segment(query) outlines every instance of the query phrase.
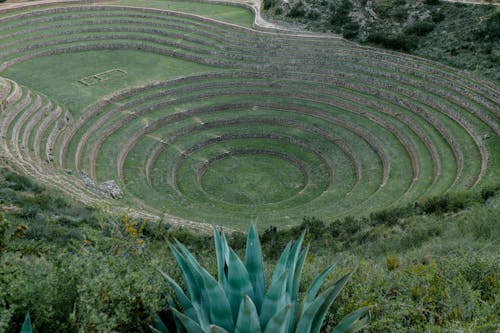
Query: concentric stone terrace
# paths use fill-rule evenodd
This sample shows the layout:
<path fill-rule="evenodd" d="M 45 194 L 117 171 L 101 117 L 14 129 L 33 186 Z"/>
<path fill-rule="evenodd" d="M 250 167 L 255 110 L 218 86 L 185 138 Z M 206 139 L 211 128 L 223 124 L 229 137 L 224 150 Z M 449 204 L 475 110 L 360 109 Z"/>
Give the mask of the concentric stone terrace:
<path fill-rule="evenodd" d="M 239 228 L 255 218 L 263 228 L 266 224 L 294 224 L 305 215 L 331 218 L 348 215 L 360 215 L 396 204 L 410 202 L 422 197 L 499 182 L 499 141 L 500 91 L 497 85 L 430 61 L 396 53 L 355 45 L 334 37 L 260 31 L 195 15 L 165 10 L 94 4 L 77 6 L 63 5 L 6 13 L 0 15 L 0 124 L 3 154 L 26 173 L 52 184 L 84 201 L 93 202 L 104 198 L 98 184 L 113 179 L 123 191 L 123 198 L 112 201 L 113 205 L 130 206 L 175 220 L 216 223 Z M 152 65 L 168 61 L 166 68 L 148 71 L 148 62 Z M 38 68 L 35 76 L 25 74 L 34 67 Z"/>

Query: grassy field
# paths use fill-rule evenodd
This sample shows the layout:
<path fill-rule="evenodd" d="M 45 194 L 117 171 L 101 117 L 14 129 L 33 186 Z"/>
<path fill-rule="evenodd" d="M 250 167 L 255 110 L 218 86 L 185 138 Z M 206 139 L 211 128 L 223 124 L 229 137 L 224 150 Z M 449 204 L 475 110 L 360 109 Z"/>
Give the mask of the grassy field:
<path fill-rule="evenodd" d="M 215 223 L 244 231 L 249 220 L 258 220 L 260 232 L 272 224 L 279 226 L 296 226 L 307 215 L 323 219 L 357 217 L 372 211 L 408 204 L 429 196 L 473 189 L 500 182 L 498 171 L 500 160 L 497 84 L 433 62 L 398 53 L 360 46 L 340 39 L 262 33 L 242 28 L 251 26 L 251 11 L 238 7 L 187 1 L 130 2 L 125 0 L 78 6 L 50 6 L 15 11 L 0 18 L 0 83 L 0 99 L 5 109 L 0 119 L 6 158 L 23 172 L 55 186 L 89 204 L 104 202 L 124 209 L 131 208 L 177 223 Z M 120 198 L 111 199 L 99 186 L 113 180 L 121 190 Z"/>
<path fill-rule="evenodd" d="M 91 51 L 72 54 L 63 54 L 29 60 L 9 69 L 3 73 L 6 77 L 25 85 L 50 97 L 67 107 L 77 116 L 88 106 L 110 94 L 131 87 L 150 84 L 155 82 L 188 75 L 194 72 L 208 72 L 216 69 L 180 59 L 137 51 L 111 51 L 104 50 L 100 51 Z M 91 86 L 86 86 L 78 81 L 88 76 L 101 73 L 112 69 L 120 69 L 126 72 L 126 76 L 101 82 Z"/>
<path fill-rule="evenodd" d="M 126 0 L 120 0 L 116 1 L 110 1 L 109 4 L 114 5 L 120 5 L 153 8 L 177 11 L 190 13 L 233 24 L 235 24 L 247 27 L 251 27 L 253 22 L 253 15 L 249 9 L 229 5 L 211 4 L 194 1 L 164 0 L 145 1 L 145 0 L 136 1 Z"/>
<path fill-rule="evenodd" d="M 330 331 L 347 313 L 368 305 L 372 315 L 370 327 L 361 332 L 498 332 L 500 208 L 500 89 L 495 82 L 424 58 L 355 44 L 341 39 L 250 31 L 252 13 L 244 8 L 191 1 L 169 0 L 137 1 L 119 0 L 75 5 L 48 5 L 0 14 L 0 333 L 18 333 L 28 310 L 36 332 L 150 332 L 150 326 L 169 315 L 168 303 L 172 295 L 158 268 L 180 281 L 181 276 L 168 249 L 175 239 L 187 245 L 211 275 L 217 270 L 210 224 L 227 227 L 229 244 L 242 256 L 249 222 L 255 223 L 261 240 L 267 283 L 286 243 L 306 231 L 305 241 L 310 254 L 304 262 L 301 286 L 309 286 L 327 264 L 338 263 L 332 280 L 352 272 L 351 278 L 327 315 L 323 330 Z M 455 6 L 428 36 L 435 39 L 445 24 L 455 33 L 464 27 L 450 26 L 450 18 L 460 14 L 460 8 Z M 383 1 L 387 6 L 376 10 L 397 20 L 402 1 Z M 409 4 L 437 14 L 441 4 Z M 335 21 L 346 33 L 354 26 Z M 426 27 L 418 26 L 404 32 L 411 35 Z M 479 10 L 459 23 L 473 22 Z M 440 53 L 429 45 L 423 55 Z M 489 42 L 491 37 L 481 24 L 480 31 Z M 338 8 L 336 19 L 348 15 Z M 475 51 L 471 45 L 462 60 Z M 110 180 L 122 191 L 117 194 Z M 488 15 L 482 25 L 492 23 Z"/>

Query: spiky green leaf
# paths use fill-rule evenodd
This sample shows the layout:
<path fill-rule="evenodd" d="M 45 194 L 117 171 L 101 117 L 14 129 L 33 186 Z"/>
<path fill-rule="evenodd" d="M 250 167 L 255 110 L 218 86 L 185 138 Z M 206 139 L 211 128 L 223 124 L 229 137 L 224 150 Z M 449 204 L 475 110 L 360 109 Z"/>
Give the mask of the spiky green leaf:
<path fill-rule="evenodd" d="M 368 325 L 370 321 L 370 307 L 365 307 L 350 313 L 345 317 L 342 320 L 335 328 L 331 333 L 354 333 L 358 331 Z"/>
<path fill-rule="evenodd" d="M 230 304 L 224 291 L 214 278 L 207 272 L 203 269 L 204 285 L 204 291 L 206 296 L 209 303 L 209 311 L 211 323 L 222 327 L 227 330 L 231 332 L 234 328 L 234 322 L 232 317 Z"/>
<path fill-rule="evenodd" d="M 226 264 L 225 247 L 223 243 L 222 244 L 221 232 L 218 231 L 215 226 L 213 227 L 214 233 L 214 238 L 216 253 L 217 266 L 218 276 L 218 280 L 222 287 L 223 286 L 224 286 L 226 282 Z"/>
<path fill-rule="evenodd" d="M 295 326 L 295 319 L 296 321 L 295 315 L 297 312 L 298 305 L 299 305 L 297 301 L 300 284 L 300 279 L 302 272 L 303 266 L 308 253 L 309 245 L 305 250 L 301 251 L 295 268 L 294 279 L 292 287 L 291 298 L 291 314 L 288 318 L 287 328 L 287 332 L 291 331 L 291 327 Z"/>
<path fill-rule="evenodd" d="M 195 321 L 190 318 L 177 310 L 173 308 L 171 308 L 171 309 L 174 314 L 180 321 L 187 331 L 187 332 L 192 333 L 204 333 L 204 331 L 200 325 Z"/>
<path fill-rule="evenodd" d="M 254 297 L 253 299 L 258 312 L 260 313 L 260 311 L 265 294 L 265 284 L 262 251 L 258 235 L 253 224 L 250 225 L 247 238 L 245 258 L 245 266 L 248 272 L 254 293 Z"/>
<path fill-rule="evenodd" d="M 161 319 L 158 315 L 155 315 L 154 318 L 154 327 L 149 327 L 156 333 L 170 333 L 168 329 L 165 325 Z"/>
<path fill-rule="evenodd" d="M 206 300 L 206 297 L 202 297 L 202 295 L 205 291 L 203 278 L 200 273 L 174 246 L 170 246 L 172 252 L 177 263 L 180 268 L 190 296 L 191 302 L 196 313 L 198 321 L 203 329 L 208 329 L 209 319 L 207 309 L 210 307 Z"/>
<path fill-rule="evenodd" d="M 264 333 L 283 333 L 287 332 L 287 324 L 290 313 L 291 306 L 292 305 L 288 304 L 274 315 L 268 322 L 265 328 Z"/>
<path fill-rule="evenodd" d="M 184 313 L 194 320 L 196 320 L 196 313 L 194 308 L 191 302 L 187 296 L 184 293 L 181 287 L 167 274 L 160 270 L 160 273 L 170 286 L 173 290 L 176 297 L 183 309 Z"/>
<path fill-rule="evenodd" d="M 321 326 L 328 309 L 342 289 L 350 274 L 348 274 L 340 279 L 317 297 L 308 307 L 304 307 L 302 313 L 301 317 L 297 325 L 296 333 L 307 333 L 318 332 Z"/>
<path fill-rule="evenodd" d="M 26 313 L 24 322 L 21 329 L 20 333 L 32 333 L 32 327 L 29 313 L 30 312 Z"/>
<path fill-rule="evenodd" d="M 230 249 L 229 261 L 228 266 L 228 295 L 230 303 L 234 321 L 236 321 L 240 305 L 245 294 L 252 298 L 254 297 L 253 289 L 252 285 L 250 281 L 249 275 L 245 267 L 234 251 Z"/>
<path fill-rule="evenodd" d="M 287 268 L 286 264 L 287 264 L 288 259 L 291 247 L 292 242 L 289 242 L 286 246 L 281 255 L 275 267 L 271 280 L 271 284 L 281 276 L 282 272 L 286 270 Z"/>
<path fill-rule="evenodd" d="M 216 325 L 210 325 L 210 329 L 209 332 L 212 333 L 228 333 L 228 331 L 227 331 L 221 327 L 220 327 Z"/>
<path fill-rule="evenodd" d="M 352 273 L 349 273 L 337 281 L 331 286 L 328 288 L 333 290 L 333 292 L 328 298 L 327 302 L 322 303 L 319 310 L 314 317 L 313 324 L 311 329 L 311 333 L 319 333 L 323 321 L 329 308 L 345 285 L 347 281 L 350 277 Z"/>
<path fill-rule="evenodd" d="M 313 280 L 304 300 L 304 307 L 307 307 L 309 304 L 313 302 L 315 297 L 316 297 L 317 293 L 332 270 L 336 267 L 336 262 L 325 269 Z"/>
<path fill-rule="evenodd" d="M 264 299 L 260 315 L 260 323 L 262 328 L 266 327 L 267 324 L 270 319 L 277 311 L 279 309 L 283 308 L 286 304 L 286 282 L 288 275 L 288 271 L 284 270 L 278 279 L 274 280 L 271 285 Z"/>
<path fill-rule="evenodd" d="M 150 329 L 153 333 L 169 333 L 168 329 L 165 331 L 160 330 L 150 325 L 148 325 Z"/>
<path fill-rule="evenodd" d="M 235 333 L 260 333 L 261 331 L 259 319 L 255 305 L 251 299 L 248 295 L 244 295 L 243 299 L 240 306 L 238 315 L 237 320 Z"/>

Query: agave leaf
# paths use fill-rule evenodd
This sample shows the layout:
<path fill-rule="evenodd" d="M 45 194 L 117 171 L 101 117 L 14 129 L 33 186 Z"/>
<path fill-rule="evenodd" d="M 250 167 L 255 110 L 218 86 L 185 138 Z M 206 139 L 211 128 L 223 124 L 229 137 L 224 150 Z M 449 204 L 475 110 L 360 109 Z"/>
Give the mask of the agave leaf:
<path fill-rule="evenodd" d="M 333 289 L 333 293 L 328 300 L 329 301 L 322 304 L 313 321 L 312 330 L 311 328 L 311 333 L 319 333 L 323 321 L 329 308 L 345 285 L 347 281 L 350 277 L 352 273 L 349 273 L 334 283 L 329 289 Z"/>
<path fill-rule="evenodd" d="M 202 268 L 198 261 L 186 247 L 176 239 L 175 240 L 177 246 L 180 250 L 184 256 L 196 271 L 201 272 Z"/>
<path fill-rule="evenodd" d="M 280 258 L 277 263 L 272 276 L 271 280 L 271 284 L 281 276 L 282 272 L 286 270 L 286 265 L 290 251 L 291 246 L 291 242 L 289 242 L 286 246 L 281 255 Z"/>
<path fill-rule="evenodd" d="M 226 282 L 226 263 L 224 251 L 225 249 L 222 243 L 221 235 L 219 231 L 217 230 L 215 226 L 213 226 L 214 234 L 214 238 L 216 253 L 217 266 L 218 274 L 218 280 L 221 285 L 224 286 Z"/>
<path fill-rule="evenodd" d="M 204 270 L 202 271 L 204 282 L 204 286 L 203 288 L 209 303 L 209 311 L 211 323 L 222 327 L 227 330 L 231 332 L 234 328 L 234 322 L 231 313 L 231 309 L 230 304 L 224 291 L 214 278 L 207 272 Z"/>
<path fill-rule="evenodd" d="M 283 308 L 287 304 L 285 299 L 286 287 L 286 282 L 288 275 L 288 271 L 284 270 L 278 279 L 274 280 L 271 285 L 264 299 L 260 315 L 260 323 L 262 328 L 265 328 L 267 324 L 270 319 L 277 311 L 279 309 Z"/>
<path fill-rule="evenodd" d="M 239 308 L 238 319 L 236 325 L 235 333 L 261 333 L 260 323 L 255 304 L 253 303 L 251 299 L 248 295 L 244 295 L 243 299 Z"/>
<path fill-rule="evenodd" d="M 295 269 L 300 252 L 301 247 L 305 236 L 305 229 L 301 234 L 299 238 L 293 243 L 293 246 L 290 251 L 286 265 L 290 275 L 287 281 L 287 291 L 291 298 L 292 288 L 293 290 L 293 288 Z"/>
<path fill-rule="evenodd" d="M 151 329 L 156 333 L 170 333 L 168 329 L 165 325 L 161 319 L 158 315 L 155 315 L 154 318 L 154 327 L 150 326 Z"/>
<path fill-rule="evenodd" d="M 166 331 L 162 330 L 160 330 L 150 325 L 148 325 L 150 329 L 153 333 L 169 333 L 168 328 Z M 165 328 L 166 330 L 166 327 Z"/>
<path fill-rule="evenodd" d="M 302 315 L 297 325 L 296 333 L 318 333 L 325 317 L 328 309 L 342 289 L 350 275 L 351 274 L 347 274 L 318 296 L 308 307 L 303 309 Z"/>
<path fill-rule="evenodd" d="M 297 313 L 297 302 L 300 283 L 300 279 L 305 259 L 308 253 L 309 246 L 304 250 L 302 250 L 300 254 L 296 264 L 292 288 L 291 297 L 291 315 L 288 317 L 287 332 L 289 332 L 291 327 L 293 327 L 296 319 L 295 316 Z"/>
<path fill-rule="evenodd" d="M 254 293 L 253 299 L 258 312 L 259 314 L 265 294 L 265 284 L 262 252 L 258 235 L 253 224 L 250 224 L 249 230 L 247 238 L 245 258 L 245 266 L 248 272 Z"/>
<path fill-rule="evenodd" d="M 177 263 L 180 268 L 189 293 L 192 304 L 194 308 L 200 324 L 204 329 L 208 327 L 209 322 L 208 313 L 207 309 L 209 308 L 209 304 L 205 302 L 207 304 L 202 304 L 202 290 L 204 293 L 204 282 L 200 272 L 196 270 L 186 258 L 180 254 L 178 250 L 174 246 L 170 246 L 172 252 Z"/>
<path fill-rule="evenodd" d="M 238 315 L 239 307 L 242 301 L 244 295 L 248 295 L 252 299 L 254 296 L 253 289 L 252 285 L 250 281 L 249 275 L 245 267 L 234 251 L 231 248 L 230 251 L 228 269 L 228 287 L 229 285 L 228 295 L 230 303 L 234 321 L 236 321 Z"/>
<path fill-rule="evenodd" d="M 295 333 L 308 333 L 312 332 L 312 325 L 313 327 L 315 317 L 321 309 L 323 304 L 328 303 L 334 292 L 334 287 L 328 289 L 317 297 L 315 301 L 304 311 L 303 311 L 296 328 Z M 322 322 L 318 324 L 321 326 Z"/>
<path fill-rule="evenodd" d="M 325 269 L 313 280 L 304 300 L 304 309 L 305 309 L 313 302 L 315 297 L 316 297 L 318 291 L 321 287 L 328 276 L 331 272 L 336 266 L 338 264 L 334 263 Z"/>
<path fill-rule="evenodd" d="M 196 313 L 192 304 L 188 297 L 185 295 L 181 287 L 167 274 L 160 270 L 160 273 L 171 287 L 175 293 L 176 297 L 183 309 L 184 313 L 194 320 L 197 318 Z"/>
<path fill-rule="evenodd" d="M 358 310 L 352 312 L 342 319 L 342 320 L 335 328 L 331 333 L 354 333 L 358 331 L 369 324 L 370 320 L 370 307 L 365 307 Z"/>
<path fill-rule="evenodd" d="M 21 329 L 20 333 L 32 333 L 32 327 L 29 312 L 27 312 L 25 318 L 24 322 Z"/>
<path fill-rule="evenodd" d="M 288 319 L 290 312 L 291 306 L 292 305 L 288 304 L 274 315 L 268 322 L 265 329 L 264 333 L 286 333 L 287 331 L 287 325 Z"/>
<path fill-rule="evenodd" d="M 167 322 L 169 321 L 174 323 L 175 327 L 175 332 L 178 333 L 185 333 L 185 330 L 182 324 L 179 320 L 173 313 L 172 309 L 174 309 L 179 310 L 176 303 L 174 302 L 173 298 L 169 296 L 168 298 L 167 296 L 167 302 L 169 306 L 167 313 L 168 319 L 167 317 Z M 193 309 L 194 317 L 189 317 L 192 319 L 197 322 L 198 318 L 196 312 L 193 307 Z"/>
<path fill-rule="evenodd" d="M 200 325 L 195 321 L 190 318 L 177 310 L 173 308 L 171 308 L 174 314 L 181 322 L 187 331 L 187 332 L 192 333 L 204 333 L 204 331 Z"/>
<path fill-rule="evenodd" d="M 216 325 L 210 325 L 209 332 L 212 333 L 228 333 L 228 331 Z"/>

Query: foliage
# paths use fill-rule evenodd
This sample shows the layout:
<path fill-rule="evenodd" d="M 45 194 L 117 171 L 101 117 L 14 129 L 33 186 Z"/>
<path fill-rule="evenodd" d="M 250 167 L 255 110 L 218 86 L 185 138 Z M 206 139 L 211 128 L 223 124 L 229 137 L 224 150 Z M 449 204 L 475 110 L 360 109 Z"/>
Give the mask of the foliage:
<path fill-rule="evenodd" d="M 395 50 L 403 51 L 408 52 L 417 47 L 417 44 L 414 38 L 412 38 L 403 34 L 395 34 L 391 35 L 380 32 L 376 32 L 369 35 L 367 39 L 367 42 L 383 46 L 383 47 Z"/>
<path fill-rule="evenodd" d="M 441 211 L 434 214 L 424 212 L 422 203 L 393 208 L 361 218 L 347 217 L 333 221 L 308 216 L 298 227 L 283 229 L 272 227 L 261 233 L 265 281 L 271 281 L 273 266 L 289 239 L 298 237 L 307 229 L 305 241 L 310 241 L 309 254 L 302 270 L 301 286 L 310 285 L 325 266 L 338 262 L 336 280 L 353 270 L 350 281 L 339 295 L 335 306 L 330 308 L 325 319 L 326 331 L 330 331 L 346 314 L 372 304 L 370 332 L 494 332 L 497 319 L 497 296 L 500 292 L 498 258 L 500 186 L 494 185 L 477 191 L 434 198 L 431 202 L 448 201 L 445 205 L 428 205 Z M 159 265 L 176 281 L 182 278 L 172 257 L 168 255 L 168 242 L 178 238 L 200 259 L 200 263 L 214 276 L 217 272 L 217 262 L 210 256 L 215 250 L 213 238 L 208 235 L 157 221 L 149 221 L 142 232 L 143 245 L 139 245 L 127 231 L 121 215 L 116 217 L 103 207 L 91 208 L 65 200 L 64 209 L 51 204 L 39 207 L 36 219 L 27 220 L 17 216 L 21 206 L 29 206 L 34 193 L 29 189 L 16 192 L 15 202 L 1 212 L 8 223 L 5 234 L 3 251 L 0 255 L 0 333 L 18 333 L 28 310 L 38 332 L 85 332 L 108 333 L 112 330 L 123 332 L 149 332 L 157 312 L 163 320 L 169 316 L 165 310 L 170 295 L 157 292 L 164 289 L 164 282 L 156 270 Z M 245 253 L 245 234 L 237 232 L 227 236 L 227 242 L 240 256 Z M 59 228 L 80 236 L 66 238 L 63 242 L 50 235 Z M 60 197 L 49 189 L 42 188 L 50 202 Z M 137 229 L 144 221 L 127 217 L 128 224 L 136 222 Z M 387 265 L 392 256 L 397 257 L 398 264 Z M 0 193 L 0 199 L 8 199 Z"/>
<path fill-rule="evenodd" d="M 281 18 L 298 22 L 312 30 L 325 32 L 330 31 L 340 34 L 345 38 L 364 43 L 369 43 L 386 48 L 410 53 L 442 62 L 459 68 L 477 72 L 495 80 L 500 80 L 500 72 L 497 65 L 499 48 L 500 12 L 495 6 L 482 6 L 450 3 L 445 1 L 435 0 L 415 1 L 393 0 L 376 0 L 368 2 L 364 0 L 332 0 L 328 1 L 308 0 L 301 0 L 304 13 L 299 17 L 289 16 L 290 7 L 285 4 L 290 3 L 292 9 L 296 1 L 274 0 L 267 1 L 264 10 Z"/>
<path fill-rule="evenodd" d="M 313 281 L 302 304 L 298 303 L 300 279 L 308 249 L 300 250 L 305 234 L 304 232 L 295 243 L 289 242 L 282 253 L 273 273 L 268 291 L 266 293 L 262 255 L 259 239 L 252 224 L 248 233 L 245 263 L 241 261 L 235 252 L 228 245 L 225 235 L 214 228 L 214 235 L 217 261 L 218 281 L 213 278 L 196 260 L 189 250 L 179 242 L 171 250 L 180 269 L 188 291 L 187 296 L 175 281 L 165 273 L 161 273 L 176 295 L 177 303 L 170 301 L 170 310 L 174 317 L 176 331 L 199 332 L 246 332 L 250 333 L 263 332 L 319 332 L 328 309 L 341 290 L 351 274 L 347 274 L 332 284 L 317 296 L 318 292 L 336 265 L 332 264 L 320 273 Z M 348 315 L 334 328 L 333 333 L 356 332 L 369 323 L 369 308 L 363 308 Z M 166 325 L 160 323 L 155 331 L 160 332 L 169 332 Z"/>

